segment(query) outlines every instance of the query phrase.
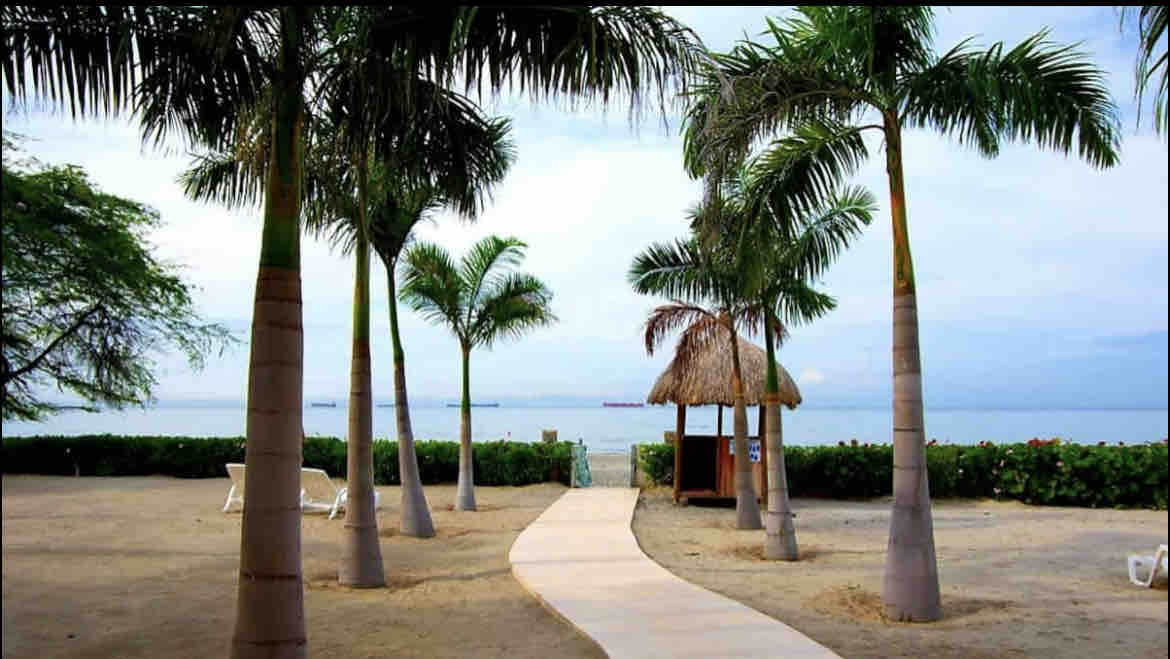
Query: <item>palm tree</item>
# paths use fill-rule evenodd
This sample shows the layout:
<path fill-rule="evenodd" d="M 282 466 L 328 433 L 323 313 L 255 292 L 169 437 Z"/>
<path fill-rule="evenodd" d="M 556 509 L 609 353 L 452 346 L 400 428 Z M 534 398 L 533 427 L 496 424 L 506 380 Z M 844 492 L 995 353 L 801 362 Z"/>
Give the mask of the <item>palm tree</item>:
<path fill-rule="evenodd" d="M 1154 127 L 1156 132 L 1170 134 L 1170 113 L 1166 112 L 1168 81 L 1167 51 L 1166 47 L 1168 18 L 1166 5 L 1144 5 L 1139 8 L 1132 6 L 1123 7 L 1121 11 L 1121 20 L 1124 25 L 1127 14 L 1136 9 L 1138 13 L 1139 45 L 1135 68 L 1135 99 L 1138 105 L 1138 120 L 1140 124 L 1141 107 L 1147 87 L 1157 77 L 1157 82 L 1153 91 L 1154 101 Z M 1161 54 L 1156 52 L 1161 44 Z M 1159 69 L 1162 73 L 1158 78 Z"/>
<path fill-rule="evenodd" d="M 726 54 L 715 55 L 692 96 L 685 132 L 687 164 L 692 174 L 715 178 L 767 136 L 788 130 L 792 134 L 767 145 L 768 161 L 777 167 L 772 186 L 760 185 L 774 206 L 802 212 L 822 198 L 824 185 L 852 174 L 869 153 L 862 134 L 872 130 L 883 137 L 889 183 L 894 249 L 893 287 L 894 325 L 894 497 L 883 587 L 886 614 L 895 620 L 934 621 L 941 613 L 926 467 L 916 290 L 908 236 L 903 171 L 902 128 L 929 128 L 954 135 L 990 158 L 998 153 L 1001 139 L 1020 139 L 1065 153 L 1074 150 L 1095 167 L 1115 165 L 1119 142 L 1116 110 L 1104 82 L 1104 74 L 1072 47 L 1053 46 L 1042 31 L 1007 51 L 1000 42 L 981 52 L 965 41 L 940 57 L 932 51 L 932 9 L 920 6 L 800 7 L 796 18 L 768 25 L 774 46 L 745 41 Z"/>
<path fill-rule="evenodd" d="M 356 257 L 353 341 L 347 475 L 349 496 L 339 582 L 349 586 L 376 587 L 385 584 L 374 511 L 372 441 L 372 394 L 369 352 L 369 252 L 372 244 L 384 260 L 395 259 L 416 218 L 403 218 L 400 197 L 417 196 L 411 185 L 473 219 L 490 184 L 500 180 L 513 158 L 506 120 L 484 120 L 471 100 L 417 79 L 410 85 L 401 84 L 402 94 L 411 93 L 412 120 L 371 125 L 354 107 L 369 108 L 351 93 L 316 103 L 324 113 L 311 113 L 306 184 L 307 198 L 303 208 L 305 226 Z M 190 197 L 217 200 L 233 208 L 258 199 L 263 188 L 263 153 L 266 147 L 263 132 L 252 128 L 239 131 L 253 139 L 236 144 L 232 153 L 203 154 L 182 178 Z M 405 534 L 424 538 L 435 534 L 419 478 L 405 395 L 405 376 L 396 358 L 396 394 L 400 394 L 397 408 L 403 505 L 400 527 Z M 395 164 L 376 160 L 361 150 L 361 141 L 369 142 L 369 132 L 394 144 Z M 398 339 L 391 273 L 391 318 L 397 357 L 402 355 Z M 346 92 L 358 86 L 338 75 Z M 366 134 L 365 139 L 344 139 L 352 134 Z M 266 124 L 249 116 L 249 125 Z"/>
<path fill-rule="evenodd" d="M 402 86 L 402 95 L 408 94 L 409 118 L 392 116 L 364 98 L 363 81 L 370 79 L 358 54 L 358 66 L 338 76 L 347 94 L 332 108 L 346 132 L 359 135 L 350 148 L 354 151 L 350 161 L 357 186 L 357 205 L 347 189 L 340 205 L 326 203 L 306 224 L 314 230 L 331 232 L 334 240 L 356 254 L 354 318 L 354 356 L 351 376 L 349 476 L 350 488 L 360 487 L 367 492 L 359 507 L 347 507 L 347 542 L 340 575 L 342 584 L 378 586 L 384 584 L 373 500 L 372 399 L 369 354 L 369 252 L 373 245 L 387 267 L 395 361 L 395 384 L 403 510 L 400 525 L 404 533 L 425 538 L 435 535 L 418 471 L 405 388 L 404 356 L 398 334 L 393 279 L 393 266 L 423 208 L 440 200 L 472 220 L 479 211 L 489 187 L 501 181 L 514 158 L 512 144 L 507 140 L 509 121 L 483 118 L 470 100 L 419 79 Z M 381 144 L 391 144 L 392 157 L 377 161 L 375 185 L 371 185 L 370 138 Z M 421 208 L 403 207 L 404 202 Z"/>
<path fill-rule="evenodd" d="M 873 197 L 862 188 L 846 189 L 803 217 L 767 217 L 765 221 L 750 223 L 751 233 L 742 233 L 744 215 L 749 212 L 769 212 L 752 206 L 747 195 L 752 173 L 750 165 L 722 182 L 727 194 L 717 207 L 701 204 L 691 211 L 693 227 L 716 226 L 716 243 L 704 251 L 698 236 L 672 244 L 655 244 L 636 257 L 628 278 L 638 292 L 685 298 L 692 304 L 678 302 L 656 308 L 646 326 L 646 346 L 650 353 L 671 330 L 686 326 L 676 352 L 676 362 L 685 364 L 720 334 L 716 326 L 726 329 L 732 342 L 733 385 L 739 409 L 743 394 L 736 342 L 736 326 L 764 333 L 768 359 L 765 408 L 766 448 L 768 452 L 768 520 L 765 547 L 766 557 L 796 560 L 797 550 L 784 469 L 779 403 L 779 380 L 775 356 L 775 342 L 784 340 L 786 325 L 808 322 L 834 308 L 833 299 L 812 289 L 806 282 L 820 275 L 870 220 Z M 746 410 L 736 410 L 737 419 L 742 413 L 742 434 L 736 424 L 736 444 L 737 528 L 759 528 L 759 512 L 740 514 L 740 498 L 754 499 L 750 481 L 750 462 L 737 456 L 746 455 Z M 704 309 L 692 303 L 705 300 L 717 302 L 716 309 Z"/>
<path fill-rule="evenodd" d="M 788 491 L 783 448 L 779 380 L 775 351 L 787 335 L 787 327 L 810 322 L 835 308 L 835 300 L 810 288 L 808 282 L 823 275 L 831 263 L 870 222 L 875 206 L 873 196 L 863 188 L 845 188 L 802 217 L 768 215 L 773 210 L 785 210 L 762 204 L 757 208 L 766 215 L 759 221 L 748 224 L 751 231 L 739 237 L 740 257 L 747 259 L 753 274 L 746 283 L 745 299 L 754 302 L 748 308 L 749 330 L 764 333 L 767 358 L 765 389 L 765 418 L 768 484 L 764 556 L 769 559 L 798 560 L 799 554 Z M 747 197 L 754 187 L 750 165 L 742 177 L 750 179 L 746 186 L 733 178 L 728 201 L 739 208 L 754 207 Z M 735 235 L 729 226 L 727 235 Z"/>
<path fill-rule="evenodd" d="M 460 76 L 467 88 L 495 92 L 514 84 L 536 97 L 609 101 L 611 94 L 622 94 L 635 112 L 649 92 L 663 109 L 667 87 L 684 82 L 698 51 L 693 33 L 657 10 L 642 7 L 588 8 L 402 6 L 357 9 L 310 6 L 239 7 L 4 6 L 0 11 L 3 47 L 0 74 L 13 101 L 24 104 L 32 97 L 69 108 L 76 118 L 136 110 L 145 137 L 159 143 L 176 130 L 192 143 L 226 151 L 236 140 L 237 117 L 260 102 L 272 108 L 271 141 L 266 178 L 261 252 L 254 307 L 248 394 L 246 463 L 249 481 L 266 485 L 251 490 L 242 521 L 241 565 L 232 656 L 303 656 L 307 651 L 303 601 L 299 509 L 300 486 L 303 347 L 300 272 L 300 215 L 305 94 L 314 93 L 323 67 L 332 63 L 327 36 L 347 18 L 369 49 L 391 63 L 406 61 L 446 83 Z M 383 88 L 373 79 L 367 87 L 371 95 Z"/>
<path fill-rule="evenodd" d="M 405 253 L 401 299 L 434 324 L 446 324 L 458 341 L 462 355 L 462 378 L 459 473 L 454 508 L 459 511 L 476 511 L 473 480 L 469 371 L 469 357 L 472 349 L 481 346 L 489 348 L 497 341 L 506 338 L 518 338 L 532 329 L 552 324 L 556 319 L 550 308 L 551 292 L 538 278 L 512 270 L 523 261 L 526 244 L 515 238 L 489 236 L 474 244 L 458 265 L 442 247 L 429 243 L 417 243 Z"/>
<path fill-rule="evenodd" d="M 395 186 L 380 175 L 372 211 L 372 244 L 386 271 L 390 325 L 394 363 L 395 409 L 398 434 L 402 503 L 400 530 L 405 536 L 430 537 L 434 535 L 434 528 L 423 490 L 413 441 L 405 374 L 405 362 L 398 322 L 395 273 L 402 250 L 410 243 L 414 227 L 441 208 L 451 208 L 471 221 L 475 218 L 490 187 L 501 180 L 514 159 L 512 144 L 506 138 L 508 123 L 497 121 L 487 125 L 484 157 L 459 159 L 455 162 L 480 163 L 480 167 L 465 167 L 471 171 L 461 176 L 449 173 L 445 176 L 435 176 L 431 182 L 408 185 L 399 178 Z M 473 139 L 460 140 L 457 148 L 475 144 Z"/>
<path fill-rule="evenodd" d="M 685 327 L 676 348 L 675 364 L 683 369 L 714 341 L 729 339 L 732 357 L 733 437 L 735 451 L 736 529 L 763 529 L 757 497 L 751 478 L 751 468 L 747 446 L 747 419 L 737 334 L 745 319 L 746 310 L 742 294 L 745 280 L 743 262 L 733 258 L 732 251 L 722 244 L 704 251 L 695 236 L 689 240 L 653 244 L 635 258 L 627 278 L 637 293 L 660 295 L 675 299 L 669 304 L 655 308 L 645 324 L 645 345 L 649 355 L 674 331 Z M 700 206 L 690 210 L 693 217 L 712 213 L 711 209 Z"/>

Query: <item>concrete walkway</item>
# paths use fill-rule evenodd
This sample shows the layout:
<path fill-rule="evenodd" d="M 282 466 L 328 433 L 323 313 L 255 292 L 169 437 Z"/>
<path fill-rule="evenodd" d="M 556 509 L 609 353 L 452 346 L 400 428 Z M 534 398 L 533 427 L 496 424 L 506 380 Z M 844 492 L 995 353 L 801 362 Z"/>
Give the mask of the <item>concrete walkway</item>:
<path fill-rule="evenodd" d="M 598 643 L 611 658 L 688 657 L 746 657 L 839 658 L 836 654 L 786 625 L 740 603 L 680 579 L 645 556 L 637 544 L 630 527 L 639 490 L 628 488 L 570 489 L 520 534 L 508 554 L 516 578 L 544 604 Z"/>

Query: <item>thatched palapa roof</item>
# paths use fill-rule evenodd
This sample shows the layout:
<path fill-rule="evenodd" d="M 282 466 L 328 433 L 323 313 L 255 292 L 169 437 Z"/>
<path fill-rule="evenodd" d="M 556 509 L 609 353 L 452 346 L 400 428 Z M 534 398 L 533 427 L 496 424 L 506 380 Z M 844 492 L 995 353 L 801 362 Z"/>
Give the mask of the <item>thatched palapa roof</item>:
<path fill-rule="evenodd" d="M 656 382 L 647 397 L 647 403 L 654 404 L 670 403 L 692 405 L 720 404 L 730 406 L 734 403 L 731 383 L 732 375 L 732 358 L 729 341 L 722 340 L 713 342 L 711 347 L 693 360 L 689 369 L 680 374 L 676 372 L 676 364 L 673 360 Z M 738 342 L 746 405 L 760 405 L 764 401 L 767 353 L 761 348 L 739 337 Z M 802 403 L 801 394 L 788 372 L 778 364 L 780 397 L 782 403 L 791 409 Z"/>

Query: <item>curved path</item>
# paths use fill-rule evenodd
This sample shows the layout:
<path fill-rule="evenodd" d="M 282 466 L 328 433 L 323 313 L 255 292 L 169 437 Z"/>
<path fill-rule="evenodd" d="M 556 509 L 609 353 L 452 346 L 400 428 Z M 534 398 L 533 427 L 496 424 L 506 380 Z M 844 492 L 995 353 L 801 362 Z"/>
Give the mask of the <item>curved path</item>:
<path fill-rule="evenodd" d="M 610 657 L 781 657 L 829 659 L 839 656 L 790 627 L 740 603 L 680 579 L 648 558 L 639 548 L 630 526 L 639 491 L 632 488 L 590 488 L 569 490 L 520 534 L 508 554 L 516 578 L 549 608 L 597 642 Z"/>

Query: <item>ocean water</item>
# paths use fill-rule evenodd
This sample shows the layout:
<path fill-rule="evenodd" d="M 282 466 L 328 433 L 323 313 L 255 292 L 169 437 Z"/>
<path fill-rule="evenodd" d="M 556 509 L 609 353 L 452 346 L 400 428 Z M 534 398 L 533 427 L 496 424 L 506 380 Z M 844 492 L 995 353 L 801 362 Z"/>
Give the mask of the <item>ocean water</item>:
<path fill-rule="evenodd" d="M 1167 437 L 1167 410 L 1054 410 L 926 409 L 926 437 L 957 444 L 971 444 L 986 440 L 1001 443 L 1022 442 L 1037 437 L 1091 444 L 1100 442 L 1133 444 L 1160 441 Z M 675 406 L 648 406 L 640 408 L 570 407 L 521 407 L 472 408 L 472 434 L 474 442 L 496 440 L 539 441 L 543 429 L 556 429 L 561 440 L 582 440 L 590 449 L 600 452 L 626 451 L 631 444 L 661 442 L 665 431 L 675 426 Z M 101 412 L 67 411 L 41 423 L 5 422 L 2 436 L 101 434 L 215 436 L 243 436 L 246 416 L 243 404 L 214 402 L 162 402 L 151 408 Z M 862 443 L 890 443 L 892 420 L 890 409 L 832 408 L 805 408 L 783 412 L 784 442 L 789 445 L 830 445 L 854 439 Z M 416 439 L 456 440 L 459 434 L 459 409 L 450 407 L 418 404 L 410 409 Z M 347 430 L 347 411 L 343 403 L 334 408 L 305 407 L 303 421 L 306 434 L 345 437 Z M 688 408 L 687 432 L 697 434 L 715 434 L 717 410 L 715 406 Z M 374 408 L 374 437 L 396 438 L 394 407 Z M 732 434 L 732 411 L 723 408 L 723 433 Z M 749 426 L 754 435 L 758 424 L 758 408 L 749 408 Z"/>

